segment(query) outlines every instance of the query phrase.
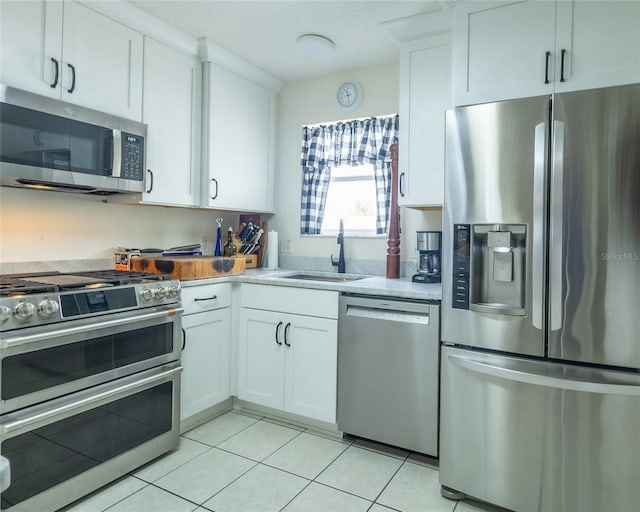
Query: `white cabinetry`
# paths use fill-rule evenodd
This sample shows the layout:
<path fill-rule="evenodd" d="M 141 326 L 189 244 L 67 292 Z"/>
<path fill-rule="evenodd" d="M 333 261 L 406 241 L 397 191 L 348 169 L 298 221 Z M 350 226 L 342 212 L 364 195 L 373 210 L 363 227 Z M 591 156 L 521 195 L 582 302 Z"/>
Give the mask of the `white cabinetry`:
<path fill-rule="evenodd" d="M 201 80 L 201 64 L 198 57 L 183 54 L 150 38 L 145 38 L 144 63 L 143 122 L 148 125 L 146 158 L 147 164 L 146 191 L 142 196 L 142 202 L 184 206 L 198 206 L 200 198 L 200 166 Z"/>
<path fill-rule="evenodd" d="M 444 149 L 445 111 L 452 106 L 451 91 L 451 52 L 450 35 L 446 34 L 418 39 L 402 44 L 400 66 L 400 116 L 399 175 L 399 205 L 412 207 L 435 206 L 442 206 L 444 191 Z"/>
<path fill-rule="evenodd" d="M 181 420 L 187 419 L 205 410 L 222 402 L 230 397 L 231 293 L 231 283 L 191 286 L 182 289 L 182 303 L 185 310 L 182 321 L 185 339 L 181 360 L 184 369 L 181 382 Z"/>
<path fill-rule="evenodd" d="M 336 422 L 337 361 L 337 331 L 338 293 L 332 291 L 243 284 L 241 290 L 241 302 L 238 356 L 238 397 L 246 401 L 330 423 Z"/>
<path fill-rule="evenodd" d="M 456 105 L 470 104 L 574 90 L 638 82 L 640 78 L 640 2 L 613 0 L 575 0 L 545 1 L 527 0 L 516 2 L 465 2 L 455 7 L 454 100 Z"/>
<path fill-rule="evenodd" d="M 3 1 L 0 6 L 1 30 L 1 49 L 0 81 L 7 85 L 90 108 L 141 121 L 142 97 L 142 35 L 117 22 L 73 1 L 31 1 L 27 2 Z"/>
<path fill-rule="evenodd" d="M 204 124 L 206 141 L 203 159 L 202 205 L 210 208 L 271 213 L 274 209 L 273 199 L 274 193 L 276 106 L 275 93 L 219 65 L 210 62 L 205 64 L 205 88 L 204 111 L 207 118 Z"/>

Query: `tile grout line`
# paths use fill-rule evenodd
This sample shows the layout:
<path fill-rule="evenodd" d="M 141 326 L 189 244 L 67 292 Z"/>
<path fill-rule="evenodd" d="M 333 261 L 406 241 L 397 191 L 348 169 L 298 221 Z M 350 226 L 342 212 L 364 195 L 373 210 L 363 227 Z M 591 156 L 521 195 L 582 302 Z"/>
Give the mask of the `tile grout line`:
<path fill-rule="evenodd" d="M 404 466 L 407 461 L 409 454 L 407 454 L 407 455 L 402 461 L 402 462 L 380 491 L 376 497 L 373 501 L 373 503 L 376 503 L 382 506 L 387 506 L 377 501 L 384 492 L 385 490 L 389 485 L 393 479 L 398 473 L 403 466 Z"/>

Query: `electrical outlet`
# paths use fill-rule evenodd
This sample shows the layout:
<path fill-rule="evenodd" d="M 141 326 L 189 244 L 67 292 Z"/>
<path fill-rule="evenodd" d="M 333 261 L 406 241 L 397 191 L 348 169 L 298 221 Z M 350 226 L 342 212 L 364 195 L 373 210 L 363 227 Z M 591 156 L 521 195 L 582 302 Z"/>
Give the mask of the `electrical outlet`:
<path fill-rule="evenodd" d="M 280 252 L 283 254 L 290 254 L 291 252 L 291 240 L 289 239 L 282 239 L 280 243 Z"/>

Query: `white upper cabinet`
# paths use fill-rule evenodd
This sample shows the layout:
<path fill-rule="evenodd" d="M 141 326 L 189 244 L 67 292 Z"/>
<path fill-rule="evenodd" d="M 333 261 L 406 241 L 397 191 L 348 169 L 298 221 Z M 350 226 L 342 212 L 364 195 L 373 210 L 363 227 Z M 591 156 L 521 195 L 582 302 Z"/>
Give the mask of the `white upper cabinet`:
<path fill-rule="evenodd" d="M 25 2 L 3 1 L 1 6 L 2 52 L 1 79 L 4 84 L 39 94 L 62 99 L 71 103 L 141 121 L 142 101 L 142 55 L 143 39 L 142 35 L 115 21 L 73 1 L 34 1 Z"/>
<path fill-rule="evenodd" d="M 560 65 L 562 65 L 562 50 L 565 50 L 563 69 L 556 62 L 556 74 L 555 91 L 558 92 L 634 83 L 640 82 L 640 0 L 610 0 L 606 1 L 564 0 L 557 3 L 557 23 L 556 54 L 560 54 Z"/>
<path fill-rule="evenodd" d="M 465 2 L 454 8 L 454 100 L 456 105 L 472 104 L 496 100 L 539 95 L 553 92 L 553 66 L 555 55 L 555 1 L 532 1 L 526 0 L 518 2 Z"/>
<path fill-rule="evenodd" d="M 148 125 L 146 163 L 147 161 L 146 191 L 142 195 L 142 202 L 182 206 L 198 206 L 200 198 L 200 166 L 201 98 L 201 62 L 196 55 L 185 55 L 150 38 L 145 38 L 144 63 L 143 122 Z"/>
<path fill-rule="evenodd" d="M 255 83 L 219 65 L 209 62 L 204 65 L 205 85 L 204 114 L 207 118 L 204 124 L 206 138 L 203 157 L 202 206 L 211 208 L 258 212 L 274 212 L 275 140 L 276 116 L 276 93 Z"/>
<path fill-rule="evenodd" d="M 444 183 L 444 145 L 445 111 L 452 106 L 451 89 L 451 53 L 450 34 L 418 39 L 402 44 L 400 66 L 400 100 L 399 189 L 398 202 L 400 206 L 417 207 L 443 205 Z"/>
<path fill-rule="evenodd" d="M 517 2 L 464 2 L 455 7 L 454 76 L 454 100 L 456 105 L 471 104 L 573 90 L 636 82 L 640 79 L 640 1 L 573 0 L 544 1 L 526 0 Z"/>
<path fill-rule="evenodd" d="M 61 68 L 63 3 L 59 1 L 0 1 L 0 83 L 45 96 L 60 98 L 61 92 Z"/>

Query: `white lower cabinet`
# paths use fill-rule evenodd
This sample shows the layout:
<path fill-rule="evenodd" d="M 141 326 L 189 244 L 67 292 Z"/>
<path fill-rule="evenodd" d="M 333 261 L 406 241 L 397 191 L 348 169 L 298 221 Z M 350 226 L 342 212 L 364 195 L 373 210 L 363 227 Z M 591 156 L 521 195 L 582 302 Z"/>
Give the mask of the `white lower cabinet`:
<path fill-rule="evenodd" d="M 246 401 L 329 423 L 336 422 L 337 359 L 337 330 L 338 292 L 243 284 L 238 341 L 238 397 Z M 295 313 L 301 311 L 319 316 Z"/>
<path fill-rule="evenodd" d="M 230 300 L 231 288 L 229 283 L 207 285 L 184 288 L 182 292 L 182 301 L 185 311 L 182 321 L 184 333 L 184 346 L 181 358 L 183 369 L 181 384 L 181 420 L 191 417 L 230 398 L 230 354 L 231 332 L 231 313 Z"/>

